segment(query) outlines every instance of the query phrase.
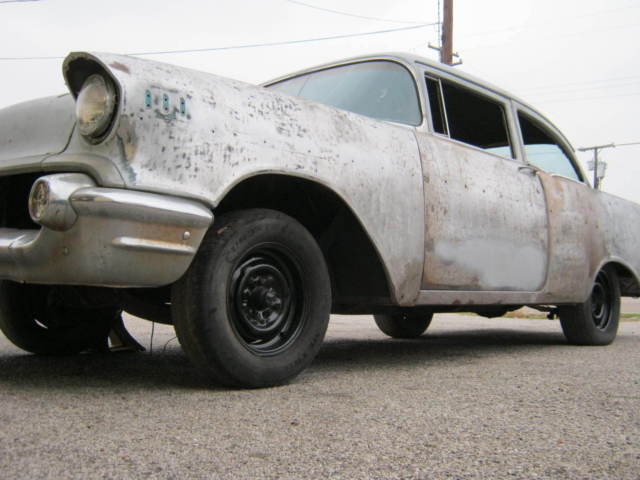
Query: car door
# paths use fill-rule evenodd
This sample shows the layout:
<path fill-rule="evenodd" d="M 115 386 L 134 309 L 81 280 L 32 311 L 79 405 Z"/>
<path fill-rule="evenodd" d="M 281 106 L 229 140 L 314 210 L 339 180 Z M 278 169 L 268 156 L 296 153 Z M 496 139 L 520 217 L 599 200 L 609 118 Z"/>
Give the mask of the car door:
<path fill-rule="evenodd" d="M 516 118 L 526 161 L 538 170 L 537 175 L 542 183 L 545 194 L 549 221 L 549 242 L 550 252 L 548 282 L 544 294 L 544 298 L 558 302 L 573 302 L 582 301 L 591 288 L 591 281 L 600 266 L 601 259 L 605 256 L 603 240 L 603 231 L 607 229 L 600 224 L 605 215 L 597 198 L 597 193 L 586 182 L 584 176 L 573 157 L 571 147 L 558 131 L 536 112 L 520 104 L 516 104 Z"/>
<path fill-rule="evenodd" d="M 499 291 L 536 292 L 544 287 L 547 276 L 548 250 L 548 224 L 544 191 L 534 168 L 524 163 L 513 139 L 518 137 L 510 117 L 511 105 L 508 99 L 441 72 L 425 72 L 425 85 L 430 111 L 430 131 L 417 131 L 423 171 L 425 206 L 425 257 L 421 290 Z"/>

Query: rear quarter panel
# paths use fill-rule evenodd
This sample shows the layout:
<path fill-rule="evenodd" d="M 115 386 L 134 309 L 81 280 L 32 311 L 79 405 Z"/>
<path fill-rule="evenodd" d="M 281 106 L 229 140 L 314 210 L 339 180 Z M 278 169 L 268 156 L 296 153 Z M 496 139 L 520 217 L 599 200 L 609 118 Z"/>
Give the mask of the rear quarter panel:
<path fill-rule="evenodd" d="M 549 278 L 545 289 L 540 298 L 540 302 L 572 303 L 585 301 L 588 297 L 598 271 L 607 263 L 614 262 L 625 266 L 637 280 L 640 269 L 640 255 L 637 247 L 640 236 L 640 205 L 601 191 L 594 190 L 590 186 L 561 177 L 539 172 L 546 193 L 549 215 L 550 256 L 549 265 Z"/>

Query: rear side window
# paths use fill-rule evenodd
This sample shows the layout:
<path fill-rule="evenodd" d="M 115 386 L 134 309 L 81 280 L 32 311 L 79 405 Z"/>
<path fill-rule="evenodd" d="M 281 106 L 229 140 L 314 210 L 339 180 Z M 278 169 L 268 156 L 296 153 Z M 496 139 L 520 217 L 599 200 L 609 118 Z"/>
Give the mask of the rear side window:
<path fill-rule="evenodd" d="M 433 127 L 436 133 L 447 135 L 451 138 L 502 156 L 513 158 L 512 150 L 509 139 L 506 117 L 503 105 L 499 102 L 453 83 L 428 77 L 426 80 Z"/>
<path fill-rule="evenodd" d="M 267 86 L 270 89 L 312 100 L 373 118 L 411 125 L 421 125 L 422 118 L 417 91 L 413 77 L 404 67 L 394 62 L 384 61 L 369 61 L 360 63 L 341 66 L 315 72 Z"/>
<path fill-rule="evenodd" d="M 524 143 L 526 159 L 531 164 L 549 173 L 569 178 L 578 181 L 582 181 L 570 158 L 559 144 L 548 131 L 544 126 L 526 114 L 519 112 L 518 117 Z"/>

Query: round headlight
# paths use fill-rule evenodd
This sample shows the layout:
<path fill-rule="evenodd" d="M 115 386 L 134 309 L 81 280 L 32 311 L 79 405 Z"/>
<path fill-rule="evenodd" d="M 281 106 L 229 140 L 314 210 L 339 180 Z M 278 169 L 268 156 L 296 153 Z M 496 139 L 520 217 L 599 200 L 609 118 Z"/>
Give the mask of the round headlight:
<path fill-rule="evenodd" d="M 116 106 L 116 97 L 114 88 L 111 82 L 106 80 L 102 75 L 97 74 L 93 74 L 86 79 L 78 95 L 76 102 L 76 114 L 79 130 L 82 135 L 95 138 L 99 137 L 105 133 L 111 122 Z"/>

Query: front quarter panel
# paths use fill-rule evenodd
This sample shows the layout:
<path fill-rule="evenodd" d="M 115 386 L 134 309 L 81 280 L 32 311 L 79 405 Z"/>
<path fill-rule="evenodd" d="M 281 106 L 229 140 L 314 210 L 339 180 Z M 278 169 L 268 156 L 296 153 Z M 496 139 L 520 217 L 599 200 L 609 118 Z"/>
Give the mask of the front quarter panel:
<path fill-rule="evenodd" d="M 100 54 L 80 54 L 99 62 L 117 82 L 121 95 L 118 119 L 107 139 L 101 145 L 90 145 L 76 133 L 66 154 L 71 155 L 89 153 L 113 160 L 129 188 L 187 196 L 201 200 L 214 208 L 234 185 L 246 178 L 263 173 L 273 173 L 307 178 L 327 186 L 345 200 L 363 226 L 381 257 L 391 284 L 392 295 L 399 304 L 411 304 L 418 294 L 423 264 L 424 221 L 421 165 L 413 128 L 389 124 L 213 75 L 135 58 Z"/>

